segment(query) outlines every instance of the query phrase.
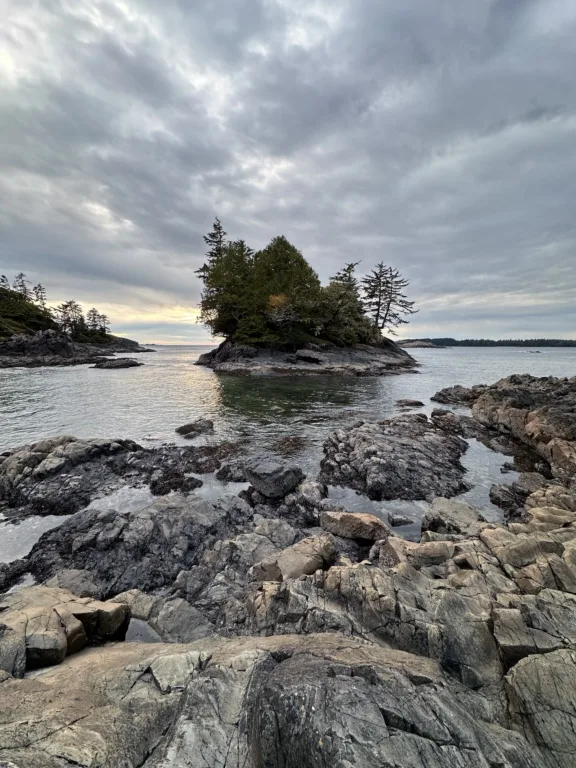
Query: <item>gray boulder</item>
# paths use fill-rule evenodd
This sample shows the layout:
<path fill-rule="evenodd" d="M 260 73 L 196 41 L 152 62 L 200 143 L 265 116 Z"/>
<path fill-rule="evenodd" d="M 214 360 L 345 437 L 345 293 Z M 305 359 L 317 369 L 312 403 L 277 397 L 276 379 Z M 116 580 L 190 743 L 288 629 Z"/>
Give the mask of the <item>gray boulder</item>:
<path fill-rule="evenodd" d="M 245 474 L 247 479 L 256 490 L 265 497 L 274 499 L 283 497 L 294 491 L 301 482 L 305 479 L 305 475 L 299 467 L 283 465 L 272 458 L 262 458 L 245 465 Z"/>
<path fill-rule="evenodd" d="M 203 418 L 201 417 L 192 422 L 186 424 L 176 428 L 175 432 L 191 440 L 201 434 L 212 434 L 214 430 L 214 424 L 212 420 Z"/>

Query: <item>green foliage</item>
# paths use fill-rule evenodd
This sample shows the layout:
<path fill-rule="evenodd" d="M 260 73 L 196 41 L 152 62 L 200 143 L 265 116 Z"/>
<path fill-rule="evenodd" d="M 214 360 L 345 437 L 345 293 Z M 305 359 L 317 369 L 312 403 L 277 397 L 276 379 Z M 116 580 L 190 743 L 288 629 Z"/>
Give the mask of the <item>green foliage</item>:
<path fill-rule="evenodd" d="M 204 284 L 200 306 L 200 320 L 216 335 L 220 335 L 235 342 L 271 346 L 298 346 L 313 340 L 345 346 L 361 343 L 377 343 L 381 338 L 381 328 L 365 314 L 361 284 L 355 273 L 357 263 L 350 263 L 331 278 L 327 287 L 321 286 L 318 276 L 299 250 L 283 236 L 276 237 L 262 250 L 255 253 L 242 241 L 227 242 L 221 222 L 216 219 L 212 230 L 204 239 L 208 247 L 205 264 L 197 271 Z"/>
<path fill-rule="evenodd" d="M 90 310 L 85 318 L 80 305 L 73 300 L 65 302 L 55 309 L 49 308 L 46 303 L 47 298 L 45 289 L 39 282 L 31 291 L 28 287 L 29 283 L 24 273 L 19 273 L 11 286 L 5 275 L 0 276 L 0 339 L 7 338 L 14 334 L 32 334 L 38 331 L 49 330 L 59 330 L 69 335 L 74 341 L 90 343 L 109 343 L 112 339 L 108 331 L 110 322 L 106 316 L 101 314 L 94 308 Z"/>
<path fill-rule="evenodd" d="M 6 338 L 14 334 L 26 333 L 24 334 L 34 333 L 41 330 L 56 329 L 57 325 L 50 312 L 46 309 L 33 303 L 27 296 L 6 286 L 3 280 L 0 289 L 0 338 Z"/>
<path fill-rule="evenodd" d="M 363 302 L 365 310 L 377 328 L 383 329 L 387 328 L 389 332 L 395 335 L 395 328 L 409 322 L 405 317 L 414 314 L 419 310 L 414 310 L 414 301 L 408 301 L 403 291 L 408 285 L 408 281 L 403 278 L 397 270 L 380 262 L 373 271 L 362 280 L 364 295 Z"/>

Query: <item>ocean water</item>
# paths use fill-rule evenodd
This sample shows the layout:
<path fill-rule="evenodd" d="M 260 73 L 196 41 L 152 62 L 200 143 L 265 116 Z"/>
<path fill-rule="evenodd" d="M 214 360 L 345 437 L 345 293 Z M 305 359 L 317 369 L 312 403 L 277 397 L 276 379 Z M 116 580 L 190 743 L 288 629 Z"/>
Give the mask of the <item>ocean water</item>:
<path fill-rule="evenodd" d="M 312 477 L 318 470 L 324 440 L 330 431 L 359 419 L 382 419 L 397 413 L 396 400 L 413 397 L 427 403 L 422 412 L 430 412 L 435 405 L 428 400 L 438 389 L 456 384 L 491 383 L 511 373 L 529 373 L 539 376 L 576 376 L 576 348 L 531 350 L 516 348 L 459 348 L 410 350 L 420 365 L 417 373 L 374 378 L 301 377 L 295 378 L 269 378 L 219 377 L 209 369 L 193 365 L 199 354 L 208 348 L 196 346 L 157 346 L 154 353 L 138 355 L 143 367 L 117 370 L 97 370 L 88 366 L 0 370 L 0 452 L 58 433 L 84 437 L 131 438 L 146 446 L 168 441 L 190 445 L 175 433 L 175 428 L 202 415 L 215 421 L 215 436 L 198 438 L 196 444 L 226 440 L 243 441 L 247 452 L 281 454 L 283 438 L 298 437 L 299 449 L 290 457 Z M 482 507 L 490 518 L 497 519 L 501 513 L 488 502 L 488 489 L 493 482 L 512 482 L 515 473 L 502 475 L 499 470 L 505 458 L 472 440 L 464 461 L 475 489 L 464 498 Z M 39 520 L 34 518 L 16 527 L 0 523 L 0 561 L 22 556 L 43 531 L 61 521 L 54 518 Z M 408 535 L 415 535 L 423 504 L 372 503 L 364 497 L 341 489 L 331 489 L 331 495 L 346 507 L 385 514 L 391 508 L 409 512 L 415 519 L 414 528 L 398 529 Z M 221 484 L 209 481 L 200 493 L 210 496 L 225 491 Z"/>

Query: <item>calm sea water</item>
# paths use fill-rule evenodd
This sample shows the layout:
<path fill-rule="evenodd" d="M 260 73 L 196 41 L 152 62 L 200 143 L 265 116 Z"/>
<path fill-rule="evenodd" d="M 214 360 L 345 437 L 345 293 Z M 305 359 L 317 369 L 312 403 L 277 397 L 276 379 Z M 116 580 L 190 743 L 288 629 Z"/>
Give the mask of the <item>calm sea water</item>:
<path fill-rule="evenodd" d="M 427 403 L 425 413 L 435 407 L 428 398 L 441 387 L 459 384 L 491 383 L 511 373 L 529 373 L 539 376 L 576 376 L 576 349 L 541 349 L 538 354 L 520 348 L 456 348 L 439 350 L 419 349 L 410 351 L 420 364 L 419 373 L 377 378 L 269 378 L 217 377 L 211 370 L 192 364 L 207 347 L 189 346 L 157 346 L 156 352 L 138 356 L 144 367 L 119 370 L 98 370 L 87 367 L 20 369 L 0 370 L 0 451 L 49 436 L 67 434 L 83 437 L 132 438 L 146 446 L 165 441 L 187 443 L 173 432 L 177 426 L 203 415 L 215 421 L 215 436 L 200 438 L 195 443 L 246 439 L 250 451 L 276 453 L 279 439 L 293 435 L 302 438 L 302 449 L 292 458 L 310 475 L 317 474 L 323 440 L 331 430 L 361 418 L 375 419 L 388 417 L 397 412 L 395 401 L 401 398 L 418 398 Z M 475 489 L 465 496 L 496 519 L 500 513 L 488 503 L 488 489 L 493 482 L 511 481 L 514 476 L 499 474 L 503 458 L 472 441 L 465 462 Z M 60 521 L 56 519 L 32 519 L 15 528 L 0 524 L 0 561 L 23 555 L 42 530 Z M 384 513 L 384 506 L 372 503 L 363 497 L 336 489 L 330 493 L 349 508 Z M 385 504 L 385 508 L 408 510 L 419 516 L 419 505 Z M 223 489 L 215 483 L 208 483 L 203 493 L 220 493 Z"/>

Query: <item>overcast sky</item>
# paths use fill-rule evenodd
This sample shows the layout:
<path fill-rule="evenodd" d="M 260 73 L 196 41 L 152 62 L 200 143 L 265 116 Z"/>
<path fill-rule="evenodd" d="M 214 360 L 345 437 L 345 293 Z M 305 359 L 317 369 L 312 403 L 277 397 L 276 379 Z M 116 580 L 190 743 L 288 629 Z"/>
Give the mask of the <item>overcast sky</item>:
<path fill-rule="evenodd" d="M 283 234 L 305 253 L 324 281 L 347 261 L 359 261 L 366 272 L 381 260 L 396 267 L 411 281 L 410 296 L 421 307 L 404 336 L 440 335 L 485 337 L 576 336 L 576 0 L 79 0 L 0 0 L 0 271 L 12 276 L 17 270 L 46 285 L 52 303 L 71 298 L 109 313 L 114 330 L 143 341 L 210 341 L 206 331 L 195 322 L 201 285 L 193 272 L 203 262 L 203 235 L 218 214 L 230 235 L 260 248 L 274 235 Z"/>

